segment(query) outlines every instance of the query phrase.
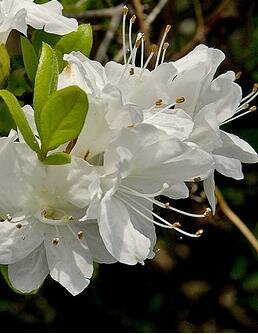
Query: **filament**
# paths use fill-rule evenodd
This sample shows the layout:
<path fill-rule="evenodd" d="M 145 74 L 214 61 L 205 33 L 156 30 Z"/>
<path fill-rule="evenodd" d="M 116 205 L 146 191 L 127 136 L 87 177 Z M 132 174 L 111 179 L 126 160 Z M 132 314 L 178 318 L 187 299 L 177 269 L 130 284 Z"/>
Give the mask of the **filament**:
<path fill-rule="evenodd" d="M 159 48 L 156 61 L 155 67 L 156 69 L 159 63 L 161 53 L 163 45 L 167 36 L 168 32 L 170 31 L 171 27 L 170 25 L 167 25 L 164 32 L 161 42 L 159 46 Z"/>

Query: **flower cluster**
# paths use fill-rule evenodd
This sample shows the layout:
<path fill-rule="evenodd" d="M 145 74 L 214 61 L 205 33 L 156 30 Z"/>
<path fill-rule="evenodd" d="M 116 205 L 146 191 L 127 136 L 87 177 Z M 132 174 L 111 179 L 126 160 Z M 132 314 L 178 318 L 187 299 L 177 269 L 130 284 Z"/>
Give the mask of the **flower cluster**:
<path fill-rule="evenodd" d="M 201 44 L 184 57 L 174 62 L 164 62 L 168 44 L 165 40 L 170 27 L 166 27 L 160 46 L 153 46 L 149 56 L 144 63 L 144 35 L 139 33 L 133 44 L 131 32 L 135 16 L 129 20 L 129 55 L 127 50 L 126 25 L 128 10 L 124 6 L 123 15 L 123 31 L 124 65 L 112 61 L 103 66 L 76 50 L 64 55 L 66 65 L 55 81 L 56 89 L 48 99 L 57 103 L 63 100 L 68 113 L 62 114 L 59 108 L 51 108 L 43 91 L 34 96 L 34 106 L 23 106 L 23 117 L 17 118 L 17 132 L 12 130 L 8 137 L 0 137 L 0 169 L 1 173 L 0 202 L 0 263 L 8 266 L 8 275 L 12 286 L 25 294 L 39 288 L 48 274 L 74 295 L 79 293 L 88 285 L 93 272 L 93 261 L 100 263 L 111 263 L 119 261 L 125 264 L 134 265 L 153 257 L 156 240 L 155 226 L 177 231 L 191 237 L 200 237 L 202 229 L 193 234 L 182 230 L 179 223 L 168 221 L 152 211 L 154 205 L 189 216 L 199 218 L 215 212 L 214 171 L 235 179 L 243 178 L 241 163 L 258 163 L 258 156 L 251 146 L 238 137 L 223 130 L 223 125 L 256 110 L 248 105 L 258 94 L 257 84 L 250 94 L 243 98 L 241 88 L 235 82 L 235 74 L 231 71 L 214 78 L 215 73 L 224 56 L 222 51 Z M 2 20 L 0 24 L 1 40 L 5 41 L 11 27 L 25 33 L 27 24 L 39 29 L 44 26 L 45 30 L 59 34 L 65 34 L 76 29 L 75 23 L 61 16 L 59 4 L 55 0 L 43 5 L 35 5 L 32 0 L 14 1 L 1 0 L 0 4 Z M 210 206 L 202 213 L 185 212 L 158 200 L 159 195 L 165 195 L 172 199 L 186 198 L 190 195 L 185 182 L 198 182 L 202 181 Z M 70 111 L 75 109 L 79 99 L 88 110 L 77 132 L 73 132 L 75 125 L 72 120 L 74 114 L 67 120 Z M 35 83 L 35 91 L 39 82 L 45 54 L 51 52 L 50 48 L 43 48 Z M 154 69 L 148 70 L 148 64 L 156 57 Z M 1 96 L 8 105 L 8 100 L 3 92 Z M 68 156 L 70 160 L 65 164 L 62 159 Z M 72 88 L 74 95 L 69 95 Z M 58 112 L 61 116 L 56 120 Z M 58 136 L 53 135 L 58 130 Z"/>

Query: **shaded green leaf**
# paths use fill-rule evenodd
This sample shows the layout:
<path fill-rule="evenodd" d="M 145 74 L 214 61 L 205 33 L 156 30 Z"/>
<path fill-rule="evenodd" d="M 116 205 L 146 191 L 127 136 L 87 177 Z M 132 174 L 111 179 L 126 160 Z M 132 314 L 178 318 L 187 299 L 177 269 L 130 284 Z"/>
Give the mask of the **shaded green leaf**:
<path fill-rule="evenodd" d="M 69 154 L 62 152 L 57 152 L 59 153 L 54 153 L 48 156 L 44 159 L 43 163 L 49 165 L 58 165 L 69 164 L 71 161 L 71 156 Z"/>
<path fill-rule="evenodd" d="M 23 60 L 26 72 L 31 82 L 34 83 L 35 78 L 38 66 L 38 57 L 33 46 L 30 41 L 26 38 L 22 36 L 21 37 L 21 45 Z"/>
<path fill-rule="evenodd" d="M 20 131 L 25 141 L 32 150 L 38 153 L 39 153 L 40 149 L 36 139 L 30 127 L 21 107 L 18 101 L 14 95 L 8 91 L 6 90 L 0 90 L 0 96 L 4 101 L 8 107 L 9 110 L 12 116 L 12 117 Z"/>
<path fill-rule="evenodd" d="M 0 87 L 2 88 L 6 82 L 8 77 L 9 77 L 10 71 L 10 58 L 6 48 L 5 44 L 0 44 Z"/>
<path fill-rule="evenodd" d="M 46 156 L 47 152 L 56 148 L 60 145 L 77 138 L 84 124 L 84 123 L 88 108 L 88 100 L 85 92 L 76 86 L 70 86 L 56 92 L 52 95 L 46 103 L 40 115 L 39 132 L 42 144 L 42 153 L 43 161 Z"/>

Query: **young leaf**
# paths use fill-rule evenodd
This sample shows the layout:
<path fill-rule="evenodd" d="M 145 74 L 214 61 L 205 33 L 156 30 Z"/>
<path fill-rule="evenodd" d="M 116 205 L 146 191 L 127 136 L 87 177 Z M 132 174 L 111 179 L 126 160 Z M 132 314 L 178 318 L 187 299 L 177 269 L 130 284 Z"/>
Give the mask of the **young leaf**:
<path fill-rule="evenodd" d="M 37 293 L 38 291 L 39 290 L 34 290 L 28 293 L 23 293 L 20 291 L 14 288 L 11 283 L 8 275 L 8 265 L 0 265 L 0 271 L 4 279 L 9 287 L 15 292 L 19 294 L 26 295 L 33 295 Z"/>
<path fill-rule="evenodd" d="M 84 55 L 89 56 L 92 46 L 92 29 L 90 24 L 81 24 L 76 32 L 72 32 L 62 37 L 57 43 L 55 47 L 55 49 L 56 49 L 62 52 L 62 54 L 69 53 L 73 51 L 79 51 L 84 54 Z"/>
<path fill-rule="evenodd" d="M 46 102 L 51 94 L 55 92 L 57 88 L 58 74 L 58 62 L 56 57 L 55 52 L 49 45 L 44 43 L 42 47 L 42 50 L 36 75 L 35 80 L 34 96 L 33 100 L 35 113 L 35 122 L 38 129 L 39 127 L 39 122 L 40 114 Z"/>
<path fill-rule="evenodd" d="M 8 107 L 9 110 L 12 116 L 12 117 L 20 131 L 25 141 L 32 150 L 38 153 L 39 153 L 40 149 L 37 141 L 30 127 L 21 107 L 15 96 L 13 94 L 6 90 L 0 90 L 0 96 L 4 101 Z"/>
<path fill-rule="evenodd" d="M 28 39 L 22 36 L 21 37 L 21 45 L 23 60 L 26 72 L 31 82 L 34 83 L 35 78 L 38 66 L 38 57 L 33 46 Z"/>
<path fill-rule="evenodd" d="M 43 161 L 46 156 L 48 151 L 55 149 L 60 145 L 77 138 L 83 126 L 88 109 L 88 101 L 86 93 L 77 86 L 70 86 L 55 92 L 47 101 L 40 115 L 40 120 L 38 129 L 42 144 L 41 151 L 42 149 L 42 155 Z"/>
<path fill-rule="evenodd" d="M 4 87 L 2 86 L 6 83 L 8 76 L 9 78 L 10 70 L 10 58 L 7 51 L 5 44 L 0 44 L 0 87 Z"/>
<path fill-rule="evenodd" d="M 57 152 L 59 153 L 54 153 L 46 157 L 43 161 L 44 164 L 51 165 L 58 165 L 69 164 L 71 161 L 71 156 L 69 154 L 62 152 Z"/>

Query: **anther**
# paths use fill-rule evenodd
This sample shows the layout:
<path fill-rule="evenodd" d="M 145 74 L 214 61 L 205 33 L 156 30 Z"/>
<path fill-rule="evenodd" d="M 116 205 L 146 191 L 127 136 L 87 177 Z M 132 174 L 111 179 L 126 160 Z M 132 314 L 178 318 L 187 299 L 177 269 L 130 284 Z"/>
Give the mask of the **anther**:
<path fill-rule="evenodd" d="M 157 106 L 161 106 L 163 104 L 163 100 L 161 99 L 159 99 L 155 101 L 155 105 Z"/>
<path fill-rule="evenodd" d="M 12 216 L 9 214 L 7 214 L 6 217 L 7 221 L 10 221 L 8 222 L 12 221 Z"/>
<path fill-rule="evenodd" d="M 17 229 L 21 229 L 22 228 L 22 224 L 18 223 L 16 226 Z"/>
<path fill-rule="evenodd" d="M 201 229 L 199 230 L 195 233 L 196 236 L 199 237 L 203 234 L 203 230 Z"/>
<path fill-rule="evenodd" d="M 168 33 L 170 31 L 171 27 L 171 25 L 167 25 L 165 29 L 165 32 Z"/>
<path fill-rule="evenodd" d="M 156 44 L 153 44 L 151 47 L 151 53 L 156 53 L 158 50 L 158 48 Z"/>
<path fill-rule="evenodd" d="M 165 208 L 170 208 L 170 203 L 168 202 L 164 204 L 165 206 Z"/>
<path fill-rule="evenodd" d="M 210 208 L 206 208 L 204 213 L 204 217 L 208 217 L 211 213 L 211 209 Z"/>
<path fill-rule="evenodd" d="M 241 79 L 240 78 L 242 74 L 242 71 L 238 71 L 235 75 L 235 80 Z"/>
<path fill-rule="evenodd" d="M 171 227 L 174 228 L 180 228 L 181 226 L 182 225 L 178 222 L 176 222 L 172 224 Z"/>
<path fill-rule="evenodd" d="M 251 112 L 253 112 L 257 110 L 257 106 L 253 105 L 255 106 L 253 106 L 248 110 Z"/>
<path fill-rule="evenodd" d="M 129 128 L 133 128 L 135 126 L 132 124 L 127 126 Z"/>
<path fill-rule="evenodd" d="M 252 92 L 253 91 L 254 92 L 258 91 L 258 83 L 255 83 L 253 86 Z"/>
<path fill-rule="evenodd" d="M 164 42 L 163 49 L 164 50 L 168 49 L 169 45 L 169 43 L 167 41 L 165 44 Z"/>
<path fill-rule="evenodd" d="M 25 236 L 22 236 L 22 237 L 23 242 L 26 238 Z"/>
<path fill-rule="evenodd" d="M 136 15 L 133 15 L 130 20 L 131 20 L 132 23 L 134 23 L 136 19 Z"/>
<path fill-rule="evenodd" d="M 185 98 L 183 97 L 179 97 L 176 99 L 176 103 L 179 104 L 185 102 Z"/>
<path fill-rule="evenodd" d="M 123 6 L 123 14 L 125 17 L 128 13 L 128 7 L 127 6 Z"/>
<path fill-rule="evenodd" d="M 53 245 L 56 246 L 59 244 L 59 238 L 54 238 L 52 241 Z"/>
<path fill-rule="evenodd" d="M 244 103 L 242 107 L 241 105 L 241 109 L 244 110 L 248 109 L 249 107 L 249 103 L 245 103 L 245 105 Z"/>
<path fill-rule="evenodd" d="M 134 68 L 131 68 L 129 72 L 131 74 L 129 75 L 134 75 L 135 73 Z"/>
<path fill-rule="evenodd" d="M 79 231 L 77 234 L 78 239 L 81 240 L 82 240 L 84 236 L 84 232 L 83 231 Z"/>

